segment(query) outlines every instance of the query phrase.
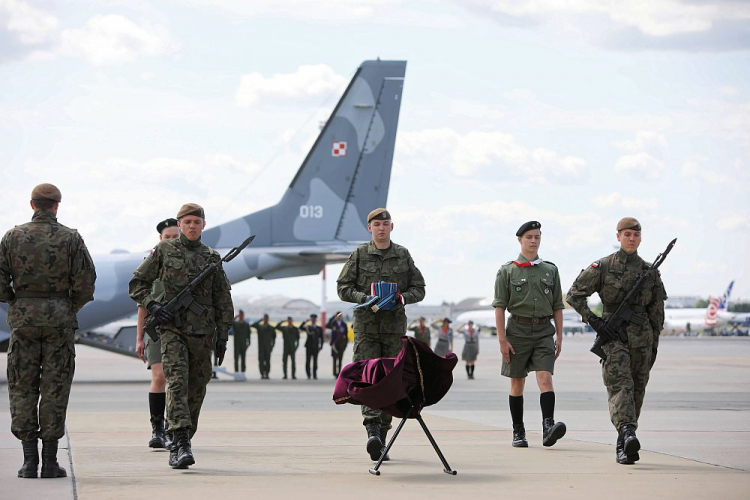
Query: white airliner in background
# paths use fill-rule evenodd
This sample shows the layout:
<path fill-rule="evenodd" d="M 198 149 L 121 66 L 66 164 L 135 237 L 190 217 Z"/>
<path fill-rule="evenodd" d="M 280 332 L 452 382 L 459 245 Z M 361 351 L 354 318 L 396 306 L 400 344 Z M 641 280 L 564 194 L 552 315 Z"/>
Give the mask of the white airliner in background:
<path fill-rule="evenodd" d="M 731 322 L 740 322 L 747 321 L 750 317 L 750 313 L 732 313 L 728 311 L 729 301 L 734 283 L 734 279 L 721 297 L 710 297 L 709 304 L 706 308 L 669 308 L 665 310 L 665 316 L 664 331 L 670 332 L 680 332 L 685 331 L 700 330 Z"/>

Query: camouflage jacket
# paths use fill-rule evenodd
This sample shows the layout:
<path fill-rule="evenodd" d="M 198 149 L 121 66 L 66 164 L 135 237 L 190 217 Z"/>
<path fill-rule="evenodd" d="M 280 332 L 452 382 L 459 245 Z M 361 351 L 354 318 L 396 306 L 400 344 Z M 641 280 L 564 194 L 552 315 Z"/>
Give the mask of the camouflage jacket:
<path fill-rule="evenodd" d="M 421 302 L 425 295 L 425 281 L 406 248 L 392 242 L 387 250 L 379 251 L 371 240 L 369 243 L 361 244 L 351 255 L 337 280 L 338 285 L 337 289 L 340 300 L 349 302 L 360 303 L 365 296 L 370 294 L 371 284 L 379 281 L 396 282 L 406 304 Z M 355 309 L 354 314 L 354 333 L 383 333 L 405 335 L 407 323 L 404 307 L 397 307 L 391 310 L 374 313 L 368 308 Z"/>
<path fill-rule="evenodd" d="M 220 261 L 219 253 L 205 245 L 199 240 L 191 241 L 181 234 L 179 238 L 161 241 L 136 270 L 129 284 L 129 293 L 131 298 L 147 309 L 150 303 L 154 301 L 151 295 L 152 282 L 157 279 L 162 280 L 165 290 L 164 302 L 168 301 L 180 291 L 209 264 Z M 208 311 L 204 316 L 199 316 L 189 310 L 183 313 L 183 324 L 182 333 L 190 335 L 212 335 L 216 333 L 222 339 L 228 339 L 228 331 L 233 322 L 234 310 L 230 291 L 231 287 L 224 271 L 221 269 L 205 280 L 194 293 L 195 301 L 206 307 Z M 172 325 L 161 325 L 158 329 L 169 329 L 178 333 L 177 328 Z"/>
<path fill-rule="evenodd" d="M 587 297 L 598 292 L 604 307 L 603 319 L 607 319 L 631 288 L 638 274 L 646 272 L 650 265 L 638 256 L 637 252 L 630 256 L 622 250 L 618 251 L 593 263 L 579 274 L 568 292 L 566 300 L 582 317 L 586 323 L 593 314 L 587 303 Z M 630 305 L 634 312 L 647 315 L 648 321 L 641 326 L 631 322 L 627 328 L 628 339 L 630 347 L 657 346 L 664 321 L 664 302 L 667 296 L 660 274 L 656 271 L 648 274 L 638 293 L 630 300 Z"/>
<path fill-rule="evenodd" d="M 8 323 L 13 328 L 28 326 L 52 326 L 78 328 L 76 313 L 86 304 L 93 300 L 96 276 L 95 267 L 82 238 L 75 229 L 71 229 L 59 223 L 54 215 L 46 211 L 35 211 L 31 222 L 17 226 L 6 233 L 0 243 L 0 301 L 9 303 Z"/>

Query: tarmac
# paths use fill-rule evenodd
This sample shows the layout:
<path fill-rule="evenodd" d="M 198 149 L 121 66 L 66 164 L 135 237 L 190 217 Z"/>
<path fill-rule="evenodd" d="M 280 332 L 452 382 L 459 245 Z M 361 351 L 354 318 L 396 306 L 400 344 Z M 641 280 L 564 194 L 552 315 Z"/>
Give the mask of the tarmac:
<path fill-rule="evenodd" d="M 128 499 L 339 498 L 350 497 L 394 500 L 413 497 L 482 499 L 489 498 L 675 498 L 750 499 L 750 338 L 663 338 L 637 431 L 642 447 L 638 464 L 626 466 L 614 463 L 614 431 L 608 417 L 606 395 L 596 357 L 588 352 L 593 336 L 566 337 L 554 378 L 557 399 L 556 420 L 566 422 L 569 433 L 552 448 L 541 446 L 541 417 L 534 375 L 527 380 L 525 403 L 529 449 L 512 449 L 507 380 L 500 376 L 499 348 L 495 337 L 483 337 L 474 380 L 467 380 L 463 361 L 456 366 L 454 386 L 444 400 L 424 410 L 423 417 L 451 467 L 459 472 L 455 477 L 446 473 L 420 426 L 412 419 L 406 423 L 378 477 L 367 472 L 373 465 L 364 449 L 366 437 L 358 407 L 332 403 L 333 379 L 328 347 L 320 355 L 319 380 L 306 380 L 303 348 L 297 352 L 297 380 L 281 380 L 281 346 L 274 349 L 270 380 L 259 380 L 255 339 L 248 353 L 248 381 L 236 381 L 224 375 L 210 383 L 193 446 L 196 464 L 186 471 L 173 470 L 167 466 L 168 451 L 149 449 L 148 392 L 149 373 L 139 361 L 89 347 L 77 346 L 77 369 L 69 407 L 66 438 L 60 441 L 59 463 L 69 471 L 66 479 L 18 479 L 15 474 L 22 462 L 21 444 L 11 435 L 5 372 L 7 356 L 0 356 L 0 499 Z M 232 369 L 231 345 L 224 365 Z M 460 354 L 462 343 L 458 340 L 454 348 Z"/>

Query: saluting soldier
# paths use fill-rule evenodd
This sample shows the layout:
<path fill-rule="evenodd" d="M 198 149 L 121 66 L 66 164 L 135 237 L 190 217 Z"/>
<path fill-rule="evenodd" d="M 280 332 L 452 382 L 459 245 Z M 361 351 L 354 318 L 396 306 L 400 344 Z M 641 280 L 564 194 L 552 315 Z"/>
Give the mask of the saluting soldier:
<path fill-rule="evenodd" d="M 494 302 L 496 323 L 502 358 L 502 375 L 511 378 L 509 404 L 513 425 L 512 447 L 528 447 L 523 419 L 524 403 L 523 393 L 528 372 L 535 371 L 540 393 L 540 403 L 543 420 L 543 446 L 553 446 L 567 431 L 564 423 L 554 421 L 555 396 L 552 380 L 555 362 L 561 351 L 563 336 L 562 312 L 564 308 L 559 274 L 556 266 L 539 258 L 538 252 L 541 241 L 541 224 L 537 221 L 530 221 L 523 224 L 516 233 L 521 249 L 517 259 L 503 264 L 496 276 Z M 505 316 L 506 308 L 511 314 L 506 327 Z M 554 326 L 550 321 L 554 318 Z"/>
<path fill-rule="evenodd" d="M 323 332 L 321 327 L 317 323 L 317 314 L 311 314 L 308 320 L 306 320 L 300 325 L 300 329 L 305 331 L 307 335 L 305 344 L 306 356 L 306 363 L 305 367 L 308 380 L 312 377 L 317 380 L 318 360 L 319 353 L 323 346 Z"/>
<path fill-rule="evenodd" d="M 96 276 L 94 265 L 82 238 L 77 231 L 60 224 L 56 218 L 62 194 L 53 184 L 40 184 L 33 189 L 30 203 L 33 213 L 31 221 L 9 230 L 0 241 L 0 302 L 9 303 L 8 320 L 11 330 L 7 359 L 8 390 L 11 415 L 11 433 L 22 442 L 24 461 L 17 477 L 37 478 L 39 468 L 38 439 L 42 438 L 42 459 L 41 478 L 66 477 L 66 471 L 57 462 L 58 441 L 65 433 L 66 414 L 75 365 L 74 333 L 78 326 L 76 313 L 93 298 Z"/>
<path fill-rule="evenodd" d="M 165 433 L 164 417 L 166 405 L 166 380 L 163 370 L 160 340 L 155 341 L 145 334 L 144 328 L 148 312 L 143 306 L 137 306 L 136 353 L 139 358 L 147 364 L 147 369 L 151 370 L 151 384 L 149 394 L 150 421 L 152 426 L 152 435 L 147 446 L 151 448 L 163 448 L 171 446 L 171 441 Z M 159 241 L 178 238 L 180 234 L 176 219 L 168 218 L 157 224 L 156 228 L 159 235 Z M 164 288 L 159 280 L 155 280 L 152 286 L 152 296 L 157 301 L 163 300 Z"/>
<path fill-rule="evenodd" d="M 293 324 L 293 319 L 291 316 L 286 319 L 286 326 L 281 321 L 274 328 L 282 333 L 283 347 L 283 379 L 287 379 L 287 373 L 288 360 L 291 359 L 291 375 L 292 379 L 296 379 L 296 351 L 299 345 L 300 337 L 300 329 Z"/>
<path fill-rule="evenodd" d="M 163 322 L 156 328 L 162 344 L 162 362 L 168 385 L 167 421 L 174 440 L 170 453 L 169 464 L 172 468 L 183 469 L 195 463 L 190 440 L 197 430 L 200 411 L 212 373 L 211 350 L 213 344 L 221 365 L 225 354 L 229 328 L 233 318 L 233 306 L 229 282 L 222 268 L 204 281 L 194 294 L 195 301 L 204 308 L 204 314 L 200 315 L 190 309 L 182 313 L 180 329 L 174 325 L 174 315 L 163 306 L 185 287 L 208 265 L 221 262 L 220 254 L 201 242 L 201 234 L 206 224 L 203 207 L 193 203 L 182 205 L 177 215 L 178 225 L 181 231 L 179 238 L 161 241 L 134 273 L 129 285 L 130 297 Z M 164 302 L 158 302 L 151 296 L 152 284 L 158 278 L 165 288 Z"/>
<path fill-rule="evenodd" d="M 258 338 L 258 352 L 259 370 L 261 375 L 261 379 L 270 379 L 270 361 L 273 347 L 275 346 L 276 334 L 275 328 L 269 322 L 269 318 L 268 314 L 264 314 L 261 320 L 255 322 L 251 326 L 257 330 Z"/>
<path fill-rule="evenodd" d="M 629 307 L 637 316 L 626 327 L 627 341 L 626 345 L 619 340 L 609 341 L 601 347 L 607 358 L 602 364 L 603 381 L 607 389 L 611 421 L 618 433 L 616 444 L 616 461 L 621 464 L 632 464 L 639 460 L 640 443 L 635 434 L 651 369 L 656 359 L 659 337 L 664 321 L 664 302 L 667 296 L 659 271 L 651 271 L 635 296 L 630 299 Z M 606 333 L 606 321 L 622 301 L 639 274 L 646 272 L 651 266 L 636 253 L 642 240 L 640 223 L 635 218 L 625 217 L 618 222 L 616 237 L 621 247 L 618 251 L 594 262 L 580 273 L 567 294 L 567 301 L 596 332 Z M 597 292 L 603 304 L 603 317 L 596 316 L 588 306 L 586 298 Z"/>
<path fill-rule="evenodd" d="M 371 285 L 381 281 L 397 283 L 400 299 L 393 309 L 374 312 L 371 308 L 359 308 L 354 311 L 354 338 L 353 361 L 385 357 L 395 357 L 401 350 L 400 337 L 406 334 L 407 320 L 404 305 L 420 302 L 425 297 L 425 281 L 406 248 L 391 241 L 391 233 L 394 227 L 390 213 L 384 208 L 377 208 L 369 213 L 367 218 L 368 230 L 372 235 L 372 241 L 358 246 L 344 266 L 338 280 L 338 294 L 341 300 L 361 304 L 371 299 Z M 392 419 L 391 415 L 362 405 L 363 424 L 367 431 L 367 451 L 373 461 L 379 460 Z"/>
<path fill-rule="evenodd" d="M 234 339 L 234 368 L 235 372 L 240 372 L 244 374 L 246 371 L 246 352 L 251 342 L 251 330 L 250 326 L 245 320 L 244 310 L 239 310 L 238 314 L 232 324 L 232 328 Z"/>

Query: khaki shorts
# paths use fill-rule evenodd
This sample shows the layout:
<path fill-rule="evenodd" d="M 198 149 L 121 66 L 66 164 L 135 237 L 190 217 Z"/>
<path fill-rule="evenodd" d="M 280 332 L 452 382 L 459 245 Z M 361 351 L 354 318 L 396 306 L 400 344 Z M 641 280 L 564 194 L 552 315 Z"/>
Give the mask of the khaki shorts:
<path fill-rule="evenodd" d="M 554 372 L 555 352 L 555 345 L 554 340 L 555 328 L 551 322 L 541 325 L 522 324 L 509 319 L 506 329 L 507 339 L 516 353 L 510 353 L 510 363 L 506 363 L 503 357 L 502 362 L 501 375 L 512 378 L 525 378 L 532 371 L 543 371 Z"/>
<path fill-rule="evenodd" d="M 150 369 L 153 364 L 162 364 L 161 341 L 154 341 L 148 336 L 146 336 L 145 341 L 145 351 L 147 363 L 147 368 Z"/>

